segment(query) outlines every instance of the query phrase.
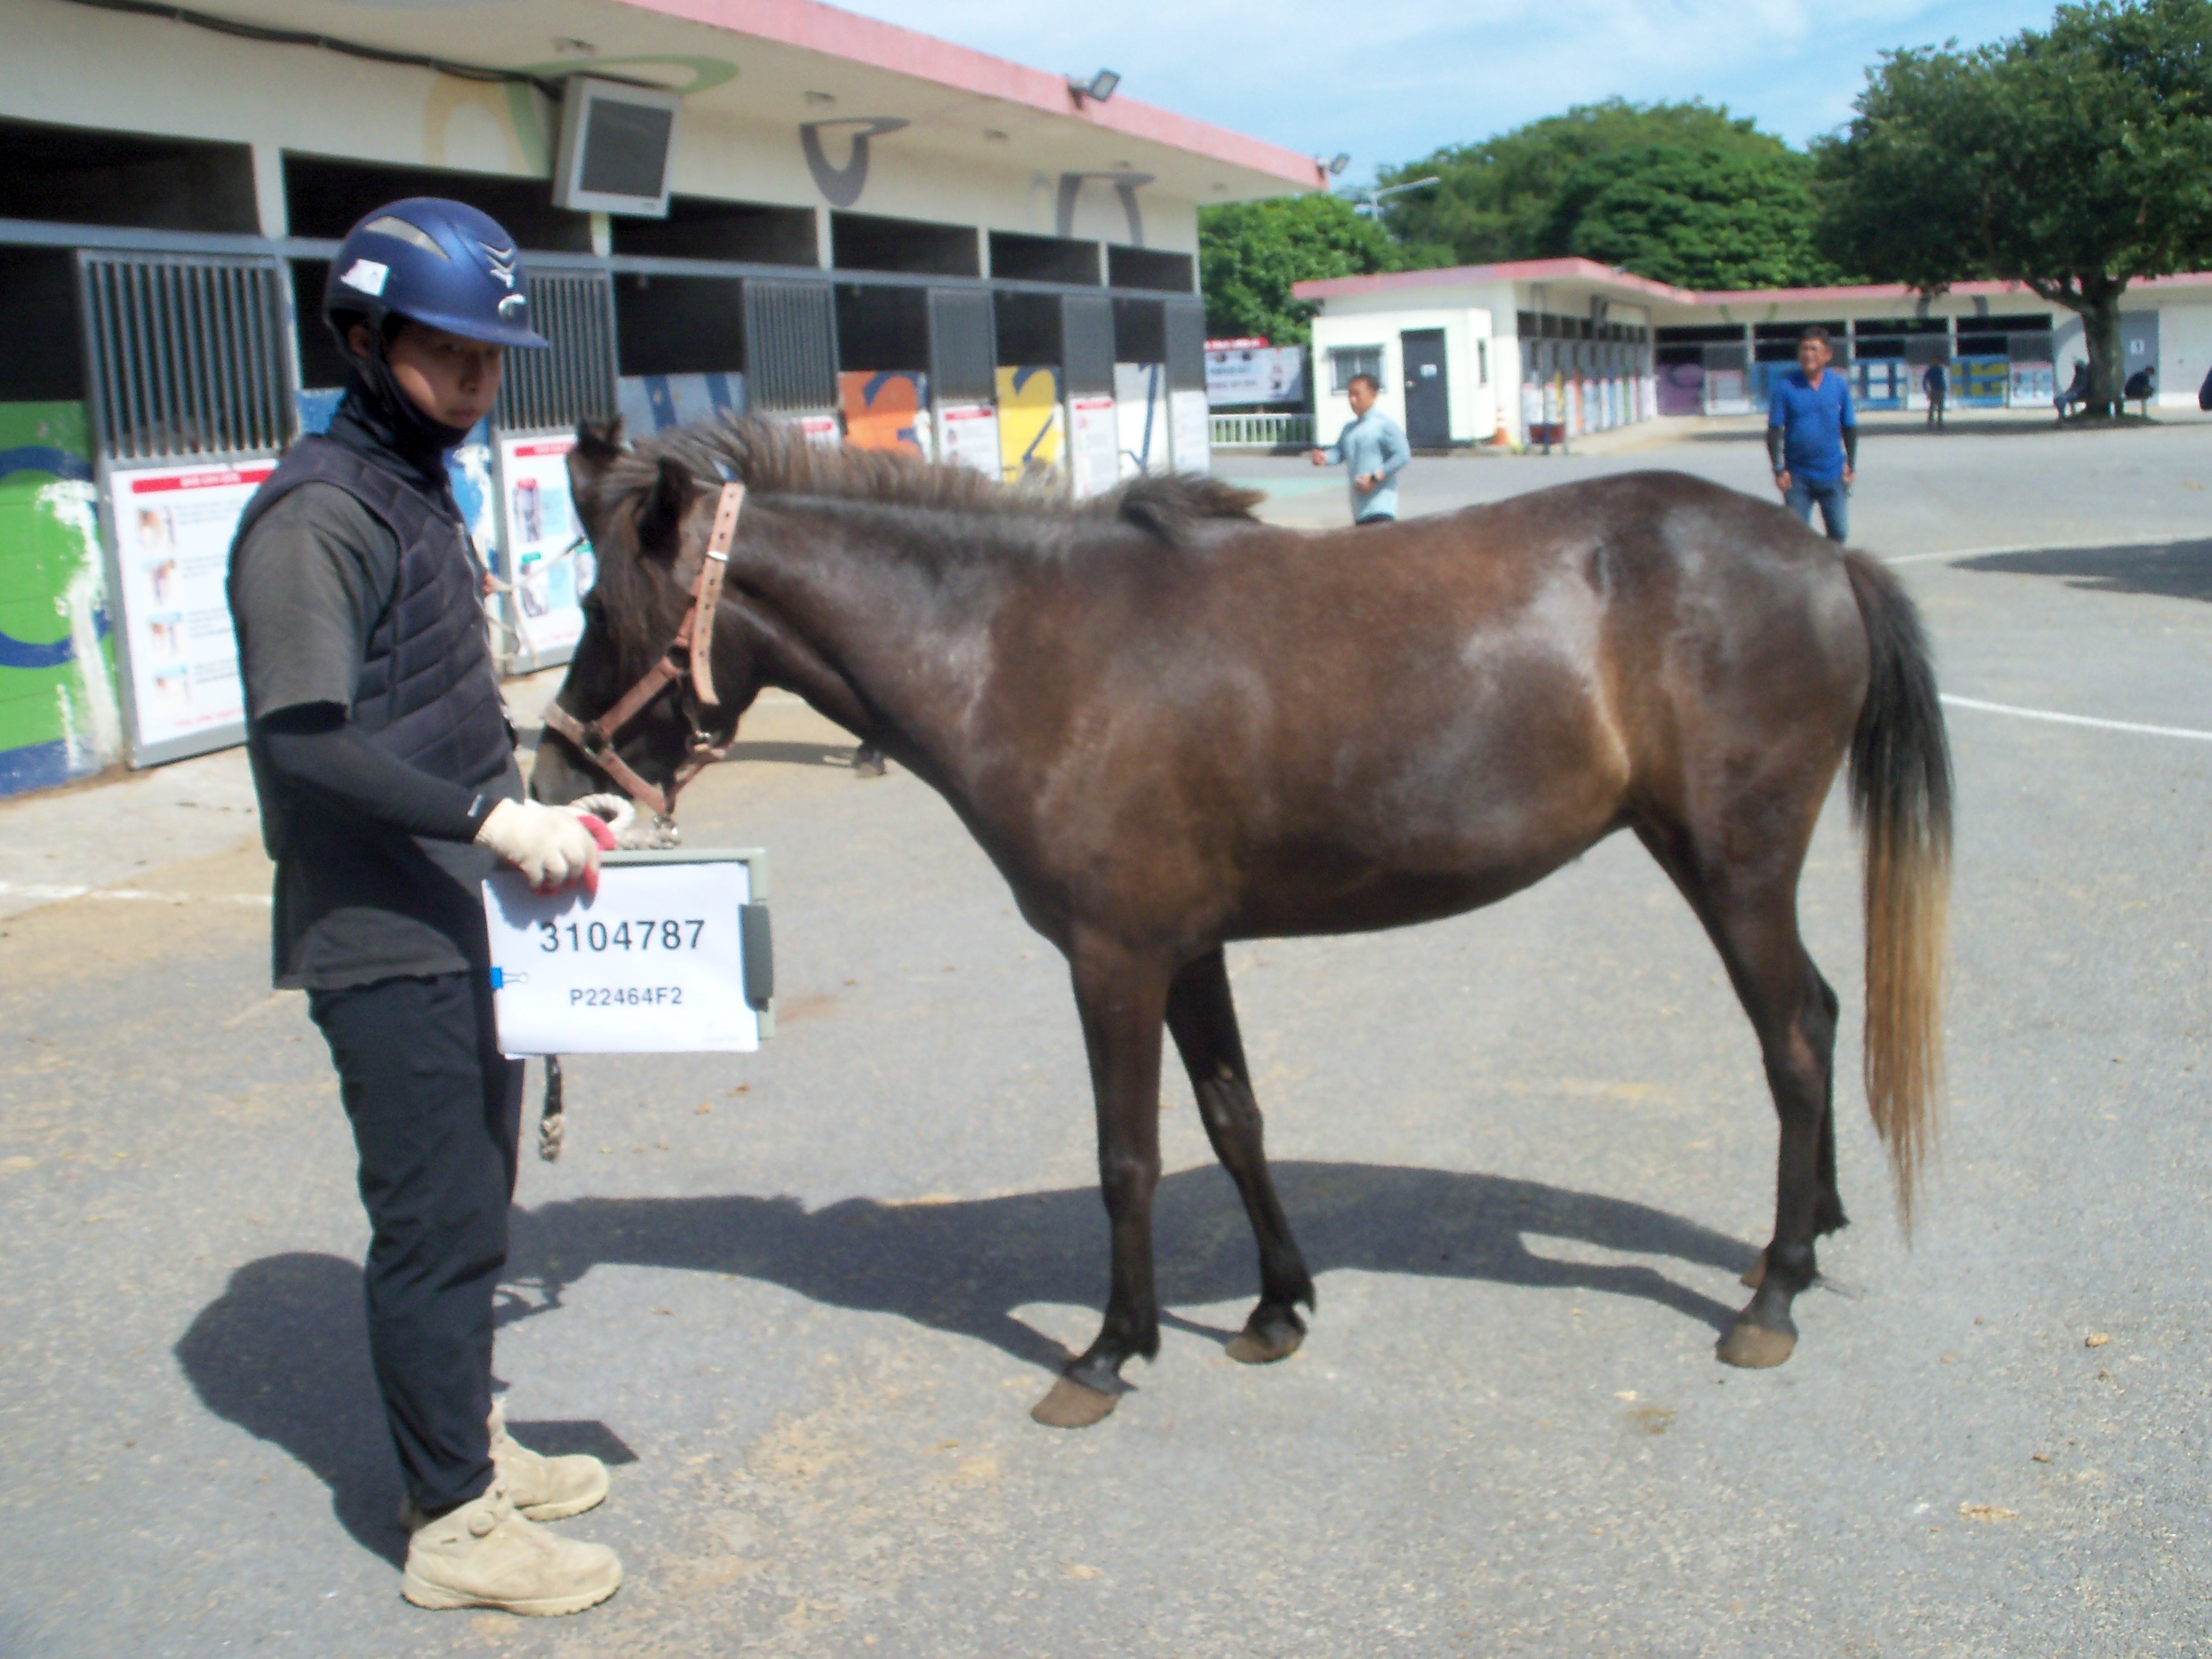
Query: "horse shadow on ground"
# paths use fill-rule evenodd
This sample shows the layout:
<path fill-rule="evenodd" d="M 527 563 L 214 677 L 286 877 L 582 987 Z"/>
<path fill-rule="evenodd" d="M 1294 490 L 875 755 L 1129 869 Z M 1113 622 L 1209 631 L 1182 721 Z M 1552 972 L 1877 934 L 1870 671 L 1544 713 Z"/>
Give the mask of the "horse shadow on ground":
<path fill-rule="evenodd" d="M 897 1316 L 931 1328 L 989 1343 L 1021 1360 L 1054 1370 L 1073 1356 L 1017 1318 L 1015 1310 L 1035 1304 L 1103 1307 L 1108 1287 L 1108 1227 L 1097 1189 L 1087 1187 L 971 1200 L 896 1204 L 855 1198 L 809 1212 L 793 1197 L 586 1198 L 516 1213 L 507 1279 L 517 1291 L 503 1316 L 526 1319 L 560 1305 L 563 1291 L 599 1264 L 678 1268 L 761 1279 L 830 1306 Z M 1755 1248 L 1649 1206 L 1507 1178 L 1401 1167 L 1289 1161 L 1273 1165 L 1279 1192 L 1315 1276 L 1345 1268 L 1606 1292 L 1643 1298 L 1724 1333 L 1735 1311 L 1641 1263 L 1585 1263 L 1533 1252 L 1523 1239 L 1531 1234 L 1740 1273 L 1756 1260 Z M 1207 1166 L 1165 1176 L 1154 1206 L 1157 1287 L 1164 1308 L 1257 1298 L 1257 1268 L 1250 1231 L 1231 1183 L 1219 1169 Z M 1168 1322 L 1224 1342 L 1234 1334 L 1170 1316 Z"/>
<path fill-rule="evenodd" d="M 361 1266 L 330 1255 L 301 1252 L 264 1257 L 238 1268 L 221 1297 L 204 1309 L 173 1349 L 187 1378 L 209 1411 L 283 1449 L 330 1487 L 335 1518 L 362 1547 L 398 1565 L 404 1560 L 407 1540 L 397 1517 L 404 1492 L 379 1401 L 367 1340 Z M 548 1455 L 589 1451 L 611 1464 L 636 1461 L 634 1455 L 606 1425 L 591 1421 L 516 1421 L 509 1426 L 521 1442 Z"/>
<path fill-rule="evenodd" d="M 1964 570 L 2059 578 L 2077 589 L 2212 601 L 2212 539 L 2195 539 L 2149 546 L 2057 549 L 1987 555 L 1958 561 L 1952 568 Z"/>
<path fill-rule="evenodd" d="M 501 1323 L 537 1316 L 560 1306 L 562 1292 L 598 1265 L 629 1265 L 738 1275 L 779 1285 L 828 1306 L 897 1316 L 929 1328 L 985 1342 L 1049 1371 L 1073 1357 L 1015 1316 L 1033 1303 L 1101 1307 L 1106 1292 L 1107 1224 L 1095 1187 L 967 1200 L 895 1204 L 855 1198 L 809 1212 L 793 1197 L 585 1198 L 514 1212 Z M 1291 1161 L 1274 1164 L 1277 1185 L 1316 1277 L 1342 1268 L 1635 1297 L 1723 1333 L 1735 1310 L 1642 1262 L 1577 1262 L 1531 1249 L 1530 1236 L 1738 1273 L 1755 1261 L 1755 1247 L 1648 1206 L 1503 1177 L 1391 1166 Z M 406 1544 L 395 1516 L 402 1494 L 369 1362 L 358 1265 L 324 1254 L 293 1253 L 246 1263 L 174 1346 L 184 1372 L 209 1411 L 285 1449 L 331 1487 L 334 1515 L 358 1543 L 398 1565 Z M 1164 1305 L 1206 1305 L 1256 1297 L 1256 1266 L 1249 1228 L 1228 1177 L 1212 1166 L 1174 1173 L 1162 1181 L 1154 1212 L 1158 1291 Z M 631 1460 L 619 1439 L 600 1423 L 514 1423 L 516 1437 L 542 1452 L 592 1451 L 611 1462 Z M 1165 1323 L 1224 1343 L 1234 1334 L 1167 1314 Z"/>

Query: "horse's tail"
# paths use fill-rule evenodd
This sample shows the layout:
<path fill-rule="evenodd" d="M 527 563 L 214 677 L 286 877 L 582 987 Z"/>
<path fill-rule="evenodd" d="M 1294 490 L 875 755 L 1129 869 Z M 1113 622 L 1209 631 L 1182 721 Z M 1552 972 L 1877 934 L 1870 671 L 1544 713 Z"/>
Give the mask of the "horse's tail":
<path fill-rule="evenodd" d="M 1843 556 L 1869 641 L 1871 676 L 1850 750 L 1850 785 L 1854 817 L 1864 833 L 1865 988 L 1864 1082 L 1871 1115 L 1890 1158 L 1904 1226 L 1909 1234 L 1918 1173 L 1933 1140 L 1942 1069 L 1942 982 L 1945 955 L 1952 840 L 1952 777 L 1945 724 L 1929 654 L 1916 608 L 1894 575 L 1871 557 L 1852 550 Z"/>

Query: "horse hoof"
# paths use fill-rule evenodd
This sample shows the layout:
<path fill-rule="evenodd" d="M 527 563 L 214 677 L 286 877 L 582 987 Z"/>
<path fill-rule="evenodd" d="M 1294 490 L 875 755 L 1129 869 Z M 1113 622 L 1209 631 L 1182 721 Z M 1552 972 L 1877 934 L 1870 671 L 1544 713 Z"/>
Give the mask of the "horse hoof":
<path fill-rule="evenodd" d="M 1291 1322 L 1270 1322 L 1263 1325 L 1256 1317 L 1226 1344 L 1224 1352 L 1231 1359 L 1244 1364 L 1263 1364 L 1282 1360 L 1295 1353 L 1301 1347 L 1305 1332 Z"/>
<path fill-rule="evenodd" d="M 1740 1318 L 1718 1346 L 1717 1356 L 1723 1363 L 1744 1369 L 1766 1369 L 1781 1365 L 1792 1355 L 1796 1339 L 1794 1334 L 1768 1328 Z"/>
<path fill-rule="evenodd" d="M 1747 1288 L 1756 1291 L 1763 1285 L 1766 1267 L 1765 1252 L 1762 1249 L 1755 1261 L 1740 1278 L 1740 1283 Z"/>
<path fill-rule="evenodd" d="M 1032 1419 L 1043 1425 L 1067 1430 L 1090 1426 L 1112 1413 L 1118 1404 L 1118 1396 L 1095 1390 L 1064 1376 L 1058 1379 L 1050 1391 L 1031 1410 Z"/>

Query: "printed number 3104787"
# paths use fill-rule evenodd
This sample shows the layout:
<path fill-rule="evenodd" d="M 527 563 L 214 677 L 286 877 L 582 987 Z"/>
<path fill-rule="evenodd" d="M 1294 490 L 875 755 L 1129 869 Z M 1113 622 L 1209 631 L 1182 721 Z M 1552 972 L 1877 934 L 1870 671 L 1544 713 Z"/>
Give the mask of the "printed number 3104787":
<path fill-rule="evenodd" d="M 705 924 L 704 919 L 631 919 L 609 924 L 604 921 L 559 924 L 546 921 L 537 924 L 541 934 L 540 950 L 548 954 L 564 951 L 591 953 L 696 951 Z"/>

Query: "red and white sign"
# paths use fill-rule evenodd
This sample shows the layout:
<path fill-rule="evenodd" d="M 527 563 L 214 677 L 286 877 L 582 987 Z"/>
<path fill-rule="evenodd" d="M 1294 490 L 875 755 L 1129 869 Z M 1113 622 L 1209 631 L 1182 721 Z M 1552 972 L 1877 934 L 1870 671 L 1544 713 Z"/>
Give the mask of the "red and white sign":
<path fill-rule="evenodd" d="M 989 404 L 947 404 L 937 410 L 938 459 L 944 462 L 966 466 L 996 479 L 1002 474 L 999 421 L 995 408 Z"/>
<path fill-rule="evenodd" d="M 810 445 L 834 447 L 842 443 L 842 433 L 837 416 L 834 415 L 809 415 L 798 417 L 797 423 Z"/>
<path fill-rule="evenodd" d="M 225 591 L 229 550 L 242 509 L 276 463 L 266 460 L 111 472 L 110 487 L 118 544 L 121 635 L 129 666 L 135 752 L 198 738 L 221 742 L 244 724 L 245 708 L 236 642 Z"/>
<path fill-rule="evenodd" d="M 1103 395 L 1073 396 L 1068 401 L 1070 465 L 1073 495 L 1079 499 L 1096 495 L 1113 488 L 1119 481 L 1119 431 L 1114 398 Z"/>

